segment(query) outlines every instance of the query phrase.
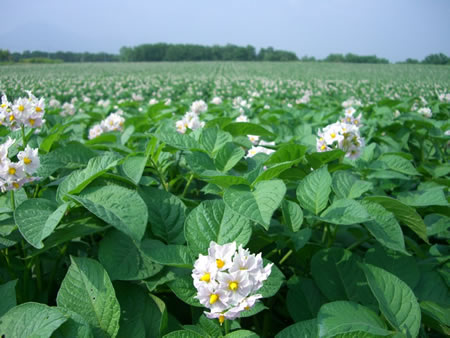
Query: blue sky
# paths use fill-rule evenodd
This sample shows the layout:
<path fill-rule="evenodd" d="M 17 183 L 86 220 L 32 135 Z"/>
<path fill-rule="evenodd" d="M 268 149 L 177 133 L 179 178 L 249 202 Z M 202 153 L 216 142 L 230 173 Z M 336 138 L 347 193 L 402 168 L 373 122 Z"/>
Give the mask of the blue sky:
<path fill-rule="evenodd" d="M 167 42 L 172 43 L 222 44 L 252 45 L 258 48 L 271 46 L 275 48 L 294 51 L 299 56 L 308 55 L 322 58 L 332 53 L 376 54 L 396 62 L 410 57 L 421 59 L 428 54 L 440 52 L 450 55 L 450 0 L 233 0 L 163 0 L 159 1 L 129 0 L 1 0 L 2 16 L 0 28 L 0 48 L 7 48 L 13 51 L 33 50 L 37 49 L 47 51 L 66 50 L 117 53 L 121 46 L 132 46 L 143 43 Z"/>

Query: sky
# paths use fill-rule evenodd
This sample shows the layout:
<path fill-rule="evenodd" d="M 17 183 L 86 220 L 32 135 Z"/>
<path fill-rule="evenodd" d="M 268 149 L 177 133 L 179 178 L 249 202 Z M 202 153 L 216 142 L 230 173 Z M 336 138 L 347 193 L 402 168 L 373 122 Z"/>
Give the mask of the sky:
<path fill-rule="evenodd" d="M 300 57 L 305 55 L 323 58 L 332 53 L 351 53 L 384 57 L 393 62 L 404 60 L 409 57 L 421 60 L 428 54 L 441 52 L 450 55 L 450 0 L 220 0 L 19 0 L 0 0 L 2 16 L 0 27 L 0 48 L 20 52 L 26 50 L 94 52 L 118 53 L 121 46 L 133 46 L 144 43 L 191 43 L 207 45 L 231 43 L 244 46 L 249 44 L 259 48 L 271 47 L 295 52 Z"/>

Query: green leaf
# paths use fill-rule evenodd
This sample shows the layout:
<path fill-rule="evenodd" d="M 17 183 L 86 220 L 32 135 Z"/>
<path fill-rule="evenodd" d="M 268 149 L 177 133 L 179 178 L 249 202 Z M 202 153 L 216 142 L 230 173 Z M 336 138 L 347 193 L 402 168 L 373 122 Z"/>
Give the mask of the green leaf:
<path fill-rule="evenodd" d="M 329 195 L 331 191 L 331 184 L 332 180 L 330 174 L 328 173 L 327 166 L 324 166 L 307 175 L 300 183 L 297 188 L 297 198 L 304 209 L 307 209 L 317 215 L 327 206 Z"/>
<path fill-rule="evenodd" d="M 414 167 L 410 161 L 400 156 L 394 155 L 383 155 L 378 161 L 382 162 L 387 168 L 403 174 L 410 175 L 420 175 Z"/>
<path fill-rule="evenodd" d="M 289 326 L 278 333 L 274 338 L 298 338 L 302 337 L 307 338 L 314 338 L 318 337 L 318 327 L 316 318 L 310 320 L 302 321 Z"/>
<path fill-rule="evenodd" d="M 320 309 L 317 319 L 319 330 L 319 336 L 324 338 L 333 337 L 339 334 L 342 334 L 354 332 L 364 332 L 380 336 L 386 336 L 392 334 L 387 329 L 384 323 L 376 314 L 376 313 L 366 307 L 353 302 L 343 301 L 337 301 L 325 304 Z"/>
<path fill-rule="evenodd" d="M 450 307 L 444 307 L 436 303 L 429 301 L 424 301 L 420 302 L 420 307 L 423 314 L 431 317 L 443 324 L 447 326 L 450 326 Z"/>
<path fill-rule="evenodd" d="M 0 299 L 2 300 L 0 303 L 0 319 L 7 311 L 16 306 L 16 292 L 15 288 L 17 283 L 17 280 L 12 280 L 0 285 Z"/>
<path fill-rule="evenodd" d="M 312 257 L 311 264 L 311 273 L 316 284 L 324 295 L 331 301 L 340 300 L 348 300 L 361 303 L 365 305 L 369 305 L 374 304 L 374 300 L 367 285 L 363 272 L 358 265 L 361 261 L 360 257 L 351 253 L 351 251 L 335 247 L 336 248 L 323 249 L 319 251 Z"/>
<path fill-rule="evenodd" d="M 420 328 L 421 320 L 421 313 L 419 305 L 414 294 L 407 284 L 394 275 L 382 269 L 369 264 L 364 264 L 364 272 L 370 287 L 379 304 L 380 310 L 392 326 L 400 332 L 404 333 L 408 337 L 417 337 Z"/>
<path fill-rule="evenodd" d="M 421 271 L 419 283 L 414 287 L 414 292 L 417 297 L 420 301 L 430 301 L 441 305 L 449 309 L 450 309 L 450 291 L 447 285 L 438 272 L 433 270 L 429 271 Z"/>
<path fill-rule="evenodd" d="M 225 190 L 223 198 L 226 204 L 237 213 L 263 225 L 266 230 L 269 228 L 270 222 L 273 214 L 280 204 L 286 192 L 286 187 L 282 180 L 274 180 L 270 181 L 262 181 L 257 183 L 253 191 L 251 191 L 249 187 L 241 185 L 236 186 L 232 186 Z"/>
<path fill-rule="evenodd" d="M 283 200 L 281 207 L 283 218 L 285 223 L 289 228 L 291 231 L 296 232 L 299 230 L 303 222 L 303 212 L 299 205 L 297 203 L 287 200 Z"/>
<path fill-rule="evenodd" d="M 72 199 L 81 204 L 88 210 L 98 217 L 126 234 L 136 241 L 140 241 L 144 234 L 146 229 L 148 214 L 147 207 L 145 203 L 136 191 L 132 190 L 116 185 L 109 185 L 105 186 L 97 186 L 86 189 L 78 196 L 69 195 Z"/>
<path fill-rule="evenodd" d="M 398 200 L 407 205 L 414 207 L 423 207 L 435 205 L 444 206 L 449 206 L 442 187 L 436 187 L 428 189 L 409 192 L 403 192 L 397 195 Z"/>
<path fill-rule="evenodd" d="M 252 230 L 250 223 L 246 218 L 241 216 L 226 206 L 222 200 L 213 200 L 209 201 L 204 201 L 189 214 L 185 223 L 185 234 L 188 245 L 194 255 L 203 254 L 207 253 L 211 240 L 219 244 L 224 244 L 236 241 L 237 245 L 242 244 L 244 247 L 248 242 L 251 236 Z"/>
<path fill-rule="evenodd" d="M 227 188 L 234 185 L 248 185 L 250 184 L 246 178 L 240 176 L 224 175 L 218 172 L 204 172 L 203 175 L 204 180 L 205 180 L 210 183 L 213 184 L 217 185 L 223 188 Z"/>
<path fill-rule="evenodd" d="M 186 207 L 178 197 L 164 190 L 150 187 L 142 187 L 139 192 L 147 207 L 149 217 L 148 218 L 151 225 L 152 233 L 159 238 L 170 244 L 183 244 L 185 241 L 183 228 L 185 220 Z"/>
<path fill-rule="evenodd" d="M 243 136 L 250 135 L 265 136 L 270 137 L 274 136 L 274 134 L 268 130 L 263 127 L 259 125 L 247 122 L 232 122 L 224 127 L 223 129 L 231 134 L 231 135 L 236 136 L 245 135 Z"/>
<path fill-rule="evenodd" d="M 371 220 L 371 216 L 367 212 L 365 208 L 358 202 L 354 200 L 350 199 L 340 199 L 337 200 L 321 214 L 320 219 L 326 222 L 334 224 L 343 225 L 349 225 L 366 222 Z"/>
<path fill-rule="evenodd" d="M 426 232 L 426 226 L 423 220 L 414 208 L 410 207 L 395 199 L 389 197 L 383 196 L 371 196 L 364 199 L 368 201 L 377 203 L 381 205 L 386 209 L 394 214 L 397 219 L 402 222 L 406 225 L 412 230 L 423 240 L 428 243 Z"/>
<path fill-rule="evenodd" d="M 245 151 L 241 147 L 237 146 L 232 142 L 227 143 L 218 151 L 214 161 L 216 168 L 222 172 L 227 172 L 233 168 L 245 155 Z"/>
<path fill-rule="evenodd" d="M 57 296 L 57 302 L 58 306 L 71 310 L 79 314 L 93 326 L 95 336 L 116 336 L 119 329 L 120 307 L 115 295 L 115 292 L 108 275 L 101 265 L 97 261 L 87 258 L 78 258 L 71 256 L 71 265 L 62 283 Z"/>
<path fill-rule="evenodd" d="M 38 199 L 29 199 L 20 204 L 16 209 L 14 213 L 14 218 L 19 230 L 26 241 L 36 248 L 40 249 L 44 247 L 43 240 L 51 234 L 59 222 L 58 215 L 62 217 L 68 204 L 64 204 L 63 210 L 58 208 L 56 203 L 46 199 L 36 198 Z M 54 214 L 58 209 L 58 213 L 55 216 Z M 63 211 L 61 216 L 61 211 Z"/>
<path fill-rule="evenodd" d="M 215 171 L 216 169 L 215 165 L 212 159 L 206 153 L 198 151 L 193 151 L 193 152 L 185 154 L 184 156 L 189 167 L 193 172 L 199 175 L 206 171 Z"/>
<path fill-rule="evenodd" d="M 65 315 L 67 321 L 60 326 L 52 335 L 52 338 L 80 337 L 81 338 L 92 338 L 93 335 L 90 324 L 80 315 L 70 310 L 60 307 L 56 308 Z"/>
<path fill-rule="evenodd" d="M 125 175 L 130 179 L 137 185 L 138 185 L 142 177 L 148 158 L 147 156 L 133 156 L 131 157 L 127 157 L 124 161 L 121 167 Z"/>
<path fill-rule="evenodd" d="M 93 158 L 89 161 L 86 168 L 82 170 L 78 170 L 73 172 L 64 179 L 58 187 L 57 194 L 57 201 L 62 202 L 66 194 L 78 194 L 94 180 L 105 173 L 110 169 L 117 165 L 118 161 L 116 156 L 108 155 Z"/>
<path fill-rule="evenodd" d="M 346 171 L 338 171 L 333 174 L 332 183 L 332 188 L 333 190 L 339 198 L 343 198 L 354 199 L 360 197 L 364 193 L 372 189 L 374 184 L 359 179 L 355 176 Z"/>
<path fill-rule="evenodd" d="M 194 138 L 189 135 L 185 134 L 180 134 L 174 129 L 163 126 L 155 135 L 159 140 L 175 148 L 183 150 L 201 149 L 200 145 Z"/>
<path fill-rule="evenodd" d="M 196 298 L 193 297 L 197 295 L 197 291 L 193 284 L 193 280 L 191 275 L 186 275 L 178 277 L 174 280 L 169 282 L 168 285 L 169 287 L 176 296 L 187 304 L 198 307 L 203 307 Z"/>
<path fill-rule="evenodd" d="M 420 276 L 419 268 L 414 257 L 405 255 L 399 252 L 383 250 L 385 249 L 378 245 L 366 251 L 364 259 L 365 262 L 381 268 L 395 275 L 407 284 L 412 289 L 418 284 Z"/>
<path fill-rule="evenodd" d="M 98 258 L 108 273 L 111 280 L 141 280 L 155 275 L 164 267 L 154 263 L 141 247 L 128 236 L 119 231 L 113 230 L 108 232 L 104 238 L 100 241 L 98 251 Z"/>
<path fill-rule="evenodd" d="M 363 223 L 368 230 L 375 238 L 380 243 L 387 248 L 407 254 L 404 241 L 403 233 L 394 215 L 379 204 L 365 200 L 360 202 L 372 219 L 372 220 Z"/>
<path fill-rule="evenodd" d="M 173 331 L 163 336 L 163 338 L 205 338 L 205 336 L 204 335 L 193 331 L 187 330 L 176 330 L 178 331 Z"/>
<path fill-rule="evenodd" d="M 258 338 L 259 336 L 255 333 L 251 331 L 247 330 L 236 330 L 238 331 L 234 331 L 224 336 L 226 338 Z"/>
<path fill-rule="evenodd" d="M 284 282 L 285 277 L 284 276 L 280 269 L 274 264 L 273 264 L 271 269 L 271 273 L 266 281 L 263 282 L 263 284 L 262 288 L 258 290 L 258 293 L 262 295 L 265 298 L 271 297 L 275 295 L 278 291 Z M 264 265 L 264 267 L 271 263 L 271 262 L 265 259 L 263 259 Z"/>
<path fill-rule="evenodd" d="M 199 140 L 201 144 L 210 154 L 214 154 L 220 149 L 227 143 L 232 141 L 232 137 L 229 133 L 225 132 L 217 127 L 211 128 L 203 128 L 200 135 L 200 140 Z"/>
<path fill-rule="evenodd" d="M 316 318 L 318 312 L 321 306 L 326 301 L 313 281 L 313 280 L 305 278 L 298 278 L 295 283 L 288 282 L 288 287 L 289 287 L 286 299 L 286 303 L 288 311 L 292 319 L 296 322 L 304 320 Z"/>
<path fill-rule="evenodd" d="M 295 162 L 284 162 L 286 163 L 282 163 L 276 164 L 267 169 L 263 170 L 261 174 L 257 176 L 253 183 L 254 184 L 261 181 L 270 180 L 277 177 L 283 172 L 290 168 L 291 168 L 294 163 Z"/>
<path fill-rule="evenodd" d="M 169 266 L 193 269 L 193 260 L 191 256 L 191 252 L 187 246 L 179 245 L 166 245 L 161 242 L 156 240 L 144 239 L 142 245 L 142 249 L 148 256 L 153 262 L 164 265 Z"/>
<path fill-rule="evenodd" d="M 302 145 L 294 144 L 283 144 L 280 148 L 270 155 L 269 159 L 265 163 L 265 165 L 269 165 L 281 163 L 286 162 L 296 162 L 300 161 L 305 154 L 308 147 Z"/>
<path fill-rule="evenodd" d="M 308 242 L 311 238 L 312 232 L 311 228 L 305 228 L 291 235 L 290 236 L 295 248 L 295 251 L 297 251 L 304 247 Z"/>
<path fill-rule="evenodd" d="M 120 326 L 118 337 L 161 337 L 161 328 L 167 314 L 164 303 L 156 297 L 148 293 L 145 289 L 134 284 L 123 282 L 118 282 L 114 284 L 121 311 Z"/>
<path fill-rule="evenodd" d="M 0 318 L 0 337 L 33 337 L 46 338 L 51 336 L 54 331 L 64 323 L 67 319 L 57 308 L 38 303 L 28 302 L 12 308 Z"/>

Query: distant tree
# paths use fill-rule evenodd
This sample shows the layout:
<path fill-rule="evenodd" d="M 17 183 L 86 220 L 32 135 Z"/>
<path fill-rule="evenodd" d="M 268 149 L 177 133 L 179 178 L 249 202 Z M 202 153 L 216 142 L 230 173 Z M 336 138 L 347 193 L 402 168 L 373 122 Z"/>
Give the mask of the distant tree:
<path fill-rule="evenodd" d="M 443 65 L 450 64 L 450 59 L 445 54 L 441 53 L 437 54 L 431 54 L 424 58 L 425 59 L 421 62 L 424 64 L 428 64 Z"/>
<path fill-rule="evenodd" d="M 6 50 L 0 49 L 0 62 L 5 62 L 12 61 L 12 56 L 9 50 Z"/>
<path fill-rule="evenodd" d="M 418 64 L 419 62 L 417 59 L 407 58 L 404 63 L 409 64 Z"/>

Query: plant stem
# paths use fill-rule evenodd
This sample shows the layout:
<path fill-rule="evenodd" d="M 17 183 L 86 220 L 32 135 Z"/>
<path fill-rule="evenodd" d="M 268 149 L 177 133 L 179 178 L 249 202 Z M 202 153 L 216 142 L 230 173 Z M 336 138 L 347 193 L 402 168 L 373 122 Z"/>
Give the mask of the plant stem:
<path fill-rule="evenodd" d="M 194 176 L 194 174 L 191 174 L 189 177 L 189 178 L 185 187 L 182 194 L 182 198 L 184 198 L 192 181 Z"/>
<path fill-rule="evenodd" d="M 23 147 L 25 150 L 26 144 L 25 128 L 24 125 L 21 126 L 21 131 L 23 143 Z"/>
<path fill-rule="evenodd" d="M 157 172 L 160 179 L 161 183 L 166 191 L 168 192 L 168 185 L 158 167 L 155 162 L 154 162 L 152 158 L 150 158 L 152 165 L 155 169 Z"/>
<path fill-rule="evenodd" d="M 229 333 L 230 329 L 230 320 L 225 320 L 224 325 L 225 331 L 225 335 L 227 335 Z"/>
<path fill-rule="evenodd" d="M 291 248 L 281 259 L 279 262 L 279 265 L 281 265 L 285 262 L 283 261 L 286 261 L 293 252 L 293 251 Z"/>
<path fill-rule="evenodd" d="M 10 191 L 11 195 L 10 193 L 11 199 L 11 207 L 14 213 L 15 209 L 15 201 L 14 190 L 12 190 Z"/>
<path fill-rule="evenodd" d="M 347 250 L 351 250 L 355 248 L 369 239 L 370 238 L 366 237 L 354 243 L 348 247 L 347 246 Z"/>

